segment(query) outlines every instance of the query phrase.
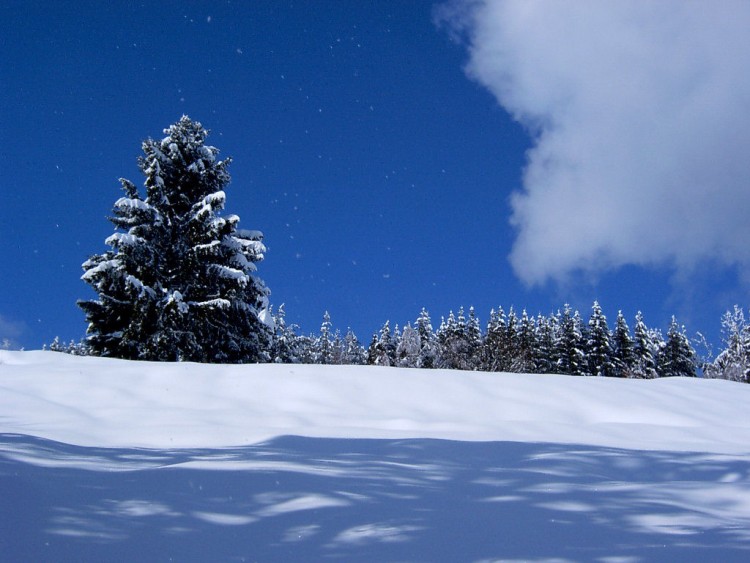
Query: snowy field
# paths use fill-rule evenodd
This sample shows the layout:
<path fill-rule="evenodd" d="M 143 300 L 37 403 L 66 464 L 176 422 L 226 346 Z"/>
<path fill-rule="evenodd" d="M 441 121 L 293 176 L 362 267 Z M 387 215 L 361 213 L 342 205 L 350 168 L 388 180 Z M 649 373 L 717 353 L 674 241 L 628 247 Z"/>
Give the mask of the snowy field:
<path fill-rule="evenodd" d="M 139 363 L 38 352 L 0 352 L 0 561 L 599 561 L 617 563 L 644 561 L 750 561 L 750 385 L 714 380 L 668 379 L 650 381 L 333 366 L 267 365 L 239 366 Z"/>

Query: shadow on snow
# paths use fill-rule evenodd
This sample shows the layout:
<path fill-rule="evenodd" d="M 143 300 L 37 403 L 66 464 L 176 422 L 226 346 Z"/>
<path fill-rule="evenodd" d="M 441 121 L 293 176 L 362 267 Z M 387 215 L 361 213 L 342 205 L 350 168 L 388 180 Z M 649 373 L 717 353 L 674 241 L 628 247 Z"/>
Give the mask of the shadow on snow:
<path fill-rule="evenodd" d="M 221 561 L 485 561 L 497 559 L 596 561 L 744 561 L 750 559 L 750 458 L 712 454 L 634 451 L 599 447 L 499 442 L 478 443 L 435 440 L 370 440 L 285 437 L 254 446 L 204 450 L 162 450 L 83 448 L 20 435 L 0 435 L 0 560 Z"/>

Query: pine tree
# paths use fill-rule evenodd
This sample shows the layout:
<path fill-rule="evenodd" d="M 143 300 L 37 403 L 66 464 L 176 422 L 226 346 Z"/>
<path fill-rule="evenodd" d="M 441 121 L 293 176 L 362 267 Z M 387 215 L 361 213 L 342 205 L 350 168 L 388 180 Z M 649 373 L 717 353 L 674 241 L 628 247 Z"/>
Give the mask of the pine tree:
<path fill-rule="evenodd" d="M 507 371 L 509 366 L 505 353 L 505 345 L 507 325 L 505 314 L 501 306 L 496 312 L 495 308 L 491 310 L 482 347 L 482 356 L 481 365 L 483 370 L 488 371 Z"/>
<path fill-rule="evenodd" d="M 317 337 L 311 334 L 309 335 L 299 335 L 296 340 L 296 349 L 298 361 L 297 363 L 306 364 L 315 364 L 317 360 L 316 356 L 315 345 Z"/>
<path fill-rule="evenodd" d="M 472 369 L 470 361 L 469 348 L 468 326 L 466 320 L 463 307 L 460 307 L 457 318 L 451 310 L 447 321 L 443 322 L 437 334 L 437 338 L 439 345 L 438 364 L 440 368 L 447 369 L 456 369 L 467 370 Z"/>
<path fill-rule="evenodd" d="M 557 368 L 559 373 L 574 375 L 585 375 L 586 371 L 585 356 L 583 349 L 584 345 L 584 338 L 581 329 L 581 321 L 578 311 L 573 311 L 568 304 L 564 304 L 564 309 L 559 321 L 560 327 L 558 340 L 556 344 Z"/>
<path fill-rule="evenodd" d="M 329 313 L 325 311 L 319 334 L 314 343 L 314 350 L 313 355 L 315 364 L 320 364 L 327 365 L 333 363 L 333 344 L 331 332 L 332 325 Z"/>
<path fill-rule="evenodd" d="M 367 355 L 354 332 L 349 328 L 344 338 L 344 351 L 342 361 L 343 365 L 365 365 L 367 362 Z"/>
<path fill-rule="evenodd" d="M 533 371 L 535 366 L 534 357 L 537 352 L 537 345 L 535 337 L 535 329 L 533 321 L 524 308 L 518 326 L 515 339 L 516 343 L 516 348 L 513 354 L 513 362 L 512 371 L 519 373 L 528 373 Z"/>
<path fill-rule="evenodd" d="M 724 348 L 711 365 L 707 366 L 704 370 L 704 375 L 708 377 L 726 379 L 734 381 L 748 381 L 748 373 L 750 369 L 750 340 L 748 336 L 749 329 L 744 317 L 743 309 L 735 305 L 733 312 L 727 311 L 722 317 L 722 337 Z"/>
<path fill-rule="evenodd" d="M 443 369 L 455 369 L 455 360 L 454 351 L 452 346 L 457 324 L 453 311 L 451 310 L 447 319 L 441 317 L 441 323 L 436 334 L 437 344 L 438 342 L 437 367 Z"/>
<path fill-rule="evenodd" d="M 555 355 L 555 342 L 557 338 L 557 319 L 554 315 L 550 315 L 547 319 L 540 314 L 537 319 L 535 340 L 537 344 L 536 351 L 534 358 L 534 371 L 538 373 L 555 373 L 556 369 L 557 359 Z"/>
<path fill-rule="evenodd" d="M 344 340 L 341 335 L 340 330 L 336 329 L 334 333 L 331 349 L 331 364 L 336 365 L 344 365 L 345 363 L 344 354 L 345 356 L 345 344 Z"/>
<path fill-rule="evenodd" d="M 377 365 L 378 352 L 378 344 L 379 340 L 377 334 L 373 334 L 371 341 L 367 348 L 366 355 L 366 361 L 367 365 Z"/>
<path fill-rule="evenodd" d="M 296 333 L 297 325 L 286 325 L 286 318 L 285 307 L 282 303 L 273 317 L 274 323 L 274 336 L 272 342 L 270 357 L 272 362 L 277 363 L 299 363 L 300 354 L 298 337 Z"/>
<path fill-rule="evenodd" d="M 632 377 L 651 379 L 658 377 L 656 369 L 656 354 L 653 352 L 658 348 L 658 344 L 654 340 L 652 334 L 644 323 L 642 314 L 639 310 L 636 315 L 634 331 L 634 345 L 633 349 L 634 361 Z"/>
<path fill-rule="evenodd" d="M 391 333 L 390 322 L 386 321 L 380 331 L 379 336 L 375 334 L 368 350 L 368 363 L 372 365 L 387 366 L 391 366 L 395 365 L 396 348 L 396 344 Z"/>
<path fill-rule="evenodd" d="M 506 364 L 503 371 L 518 371 L 517 357 L 520 346 L 518 335 L 519 328 L 518 323 L 518 319 L 513 306 L 511 306 L 508 312 L 506 323 L 506 333 L 501 345 L 502 355 Z"/>
<path fill-rule="evenodd" d="M 412 327 L 410 323 L 406 323 L 396 349 L 396 365 L 400 367 L 416 368 L 419 367 L 420 355 L 420 338 L 418 332 Z"/>
<path fill-rule="evenodd" d="M 668 330 L 666 343 L 662 351 L 657 360 L 658 369 L 660 373 L 661 377 L 696 377 L 695 353 L 685 333 L 685 329 L 677 324 L 675 317 L 673 316 Z"/>
<path fill-rule="evenodd" d="M 467 364 L 471 370 L 481 369 L 481 359 L 482 335 L 480 322 L 476 315 L 474 307 L 470 306 L 467 328 L 467 353 L 468 359 Z"/>
<path fill-rule="evenodd" d="M 416 322 L 416 327 L 420 342 L 419 367 L 429 369 L 436 368 L 437 344 L 429 314 L 423 307 Z"/>
<path fill-rule="evenodd" d="M 630 334 L 630 330 L 626 320 L 621 311 L 618 312 L 613 338 L 613 350 L 612 359 L 614 367 L 614 375 L 618 377 L 631 377 L 635 365 L 634 342 Z"/>
<path fill-rule="evenodd" d="M 268 289 L 254 272 L 265 251 L 261 232 L 238 230 L 239 216 L 221 215 L 226 199 L 224 190 L 231 179 L 227 170 L 231 159 L 217 160 L 219 150 L 204 143 L 208 134 L 201 124 L 184 116 L 165 131 L 166 137 L 161 140 L 148 139 L 142 145 L 144 156 L 139 158 L 139 166 L 145 177 L 145 199 L 131 181 L 120 179 L 126 195 L 115 202 L 112 221 L 116 232 L 105 241 L 112 250 L 92 257 L 83 264 L 83 280 L 97 292 L 98 300 L 79 301 L 89 323 L 87 344 L 96 355 L 145 360 L 184 360 L 206 362 L 253 362 L 267 359 L 271 331 L 268 310 Z"/>
<path fill-rule="evenodd" d="M 596 300 L 592 307 L 592 313 L 589 320 L 589 328 L 587 336 L 587 346 L 586 346 L 589 374 L 596 376 L 614 376 L 614 366 L 612 360 L 612 348 L 610 338 L 610 334 L 606 318 L 598 302 Z"/>

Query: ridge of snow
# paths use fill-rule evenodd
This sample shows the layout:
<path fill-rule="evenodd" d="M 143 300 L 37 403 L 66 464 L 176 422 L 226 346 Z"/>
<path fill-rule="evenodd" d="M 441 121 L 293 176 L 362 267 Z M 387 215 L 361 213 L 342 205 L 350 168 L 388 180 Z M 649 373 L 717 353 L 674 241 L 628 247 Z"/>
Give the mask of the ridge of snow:
<path fill-rule="evenodd" d="M 428 438 L 471 441 L 503 441 L 578 444 L 645 450 L 750 453 L 750 411 L 750 386 L 726 381 L 679 378 L 646 380 L 392 368 L 364 366 L 276 365 L 217 365 L 137 362 L 93 357 L 77 357 L 51 352 L 0 352 L 0 433 L 26 434 L 76 445 L 167 448 L 186 447 L 222 447 L 253 444 L 286 435 L 335 438 Z"/>

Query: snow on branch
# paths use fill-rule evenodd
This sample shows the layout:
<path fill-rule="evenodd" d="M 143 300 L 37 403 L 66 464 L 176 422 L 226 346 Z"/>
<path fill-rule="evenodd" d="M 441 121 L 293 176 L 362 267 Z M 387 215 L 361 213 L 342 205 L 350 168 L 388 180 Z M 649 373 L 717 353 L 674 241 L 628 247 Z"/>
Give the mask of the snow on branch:
<path fill-rule="evenodd" d="M 218 153 L 218 149 L 216 147 L 204 145 L 200 147 L 200 151 L 201 155 L 204 159 L 210 163 L 214 162 L 216 157 L 216 153 Z"/>
<path fill-rule="evenodd" d="M 207 205 L 211 205 L 215 207 L 223 207 L 225 203 L 226 199 L 226 193 L 222 190 L 220 190 L 211 194 L 210 194 L 203 198 L 203 203 Z"/>
<path fill-rule="evenodd" d="M 217 240 L 214 240 L 209 243 L 203 244 L 198 244 L 193 247 L 193 251 L 197 253 L 206 255 L 211 254 L 215 254 L 216 251 L 221 244 L 221 241 Z"/>
<path fill-rule="evenodd" d="M 258 230 L 238 229 L 237 231 L 237 235 L 242 238 L 254 241 L 259 241 L 263 240 L 264 236 L 262 232 Z"/>
<path fill-rule="evenodd" d="M 96 276 L 102 273 L 104 273 L 110 270 L 119 268 L 122 265 L 118 259 L 113 259 L 111 260 L 106 260 L 101 262 L 94 267 L 87 270 L 81 277 L 81 279 L 89 282 Z M 87 261 L 83 266 L 87 266 L 91 262 Z"/>
<path fill-rule="evenodd" d="M 222 190 L 217 191 L 206 196 L 193 206 L 193 215 L 190 220 L 203 221 L 208 214 L 216 209 L 223 209 L 226 199 L 226 193 Z"/>
<path fill-rule="evenodd" d="M 250 261 L 247 258 L 243 253 L 237 251 L 230 259 L 231 262 L 239 268 L 247 272 L 253 272 L 257 271 L 257 267 Z"/>
<path fill-rule="evenodd" d="M 231 305 L 230 301 L 226 299 L 217 298 L 205 301 L 193 301 L 189 302 L 189 305 L 204 308 L 209 308 L 228 309 Z"/>
<path fill-rule="evenodd" d="M 140 199 L 122 197 L 115 202 L 114 207 L 119 208 L 134 209 L 142 211 L 153 211 L 154 208 L 142 200 Z"/>
<path fill-rule="evenodd" d="M 156 293 L 152 288 L 147 286 L 139 279 L 132 275 L 128 275 L 126 278 L 126 281 L 139 292 L 139 297 L 142 297 L 144 293 L 152 298 L 156 297 Z"/>
<path fill-rule="evenodd" d="M 227 279 L 233 279 L 238 281 L 241 285 L 245 285 L 248 280 L 248 276 L 244 271 L 226 266 L 215 264 L 210 267 L 216 271 L 219 277 Z"/>
<path fill-rule="evenodd" d="M 144 242 L 144 239 L 128 233 L 115 233 L 108 237 L 104 242 L 109 245 L 114 247 L 125 246 L 130 246 L 142 243 Z"/>
<path fill-rule="evenodd" d="M 176 304 L 178 311 L 183 314 L 189 312 L 189 304 L 184 302 L 181 292 L 175 290 L 167 296 L 166 305 L 168 306 L 172 304 Z"/>

